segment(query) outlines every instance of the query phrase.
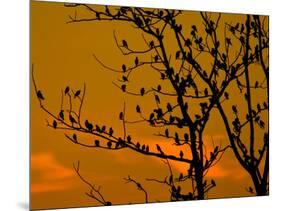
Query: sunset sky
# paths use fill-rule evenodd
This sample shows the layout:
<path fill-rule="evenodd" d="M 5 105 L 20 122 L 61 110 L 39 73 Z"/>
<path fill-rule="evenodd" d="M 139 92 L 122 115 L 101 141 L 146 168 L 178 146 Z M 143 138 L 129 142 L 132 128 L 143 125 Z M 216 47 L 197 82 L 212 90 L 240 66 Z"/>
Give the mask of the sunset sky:
<path fill-rule="evenodd" d="M 142 49 L 144 44 L 141 33 L 130 24 L 113 22 L 87 22 L 66 24 L 69 15 L 73 15 L 75 10 L 71 8 L 67 8 L 61 3 L 31 1 L 31 62 L 34 66 L 34 74 L 37 85 L 44 94 L 45 99 L 44 104 L 50 111 L 56 113 L 60 112 L 61 92 L 68 85 L 74 90 L 82 89 L 85 82 L 87 88 L 82 116 L 89 119 L 93 122 L 113 127 L 118 134 L 122 135 L 122 122 L 117 118 L 126 101 L 127 117 L 133 120 L 138 118 L 135 109 L 136 104 L 140 104 L 142 108 L 148 112 L 155 106 L 153 95 L 143 97 L 126 95 L 111 82 L 118 82 L 120 75 L 106 70 L 94 59 L 93 54 L 109 66 L 116 69 L 120 69 L 123 63 L 133 63 L 133 57 L 122 55 L 116 46 L 113 36 L 114 30 L 119 40 L 126 39 L 130 45 L 137 49 Z M 90 149 L 71 143 L 64 135 L 64 131 L 56 130 L 47 126 L 47 121 L 51 123 L 52 119 L 41 110 L 32 83 L 31 86 L 31 209 L 88 206 L 100 205 L 86 195 L 88 188 L 78 177 L 73 168 L 73 163 L 80 161 L 81 174 L 95 185 L 102 187 L 101 191 L 107 200 L 115 204 L 144 203 L 143 194 L 132 184 L 126 184 L 123 178 L 129 175 L 141 183 L 148 193 L 150 202 L 163 201 L 169 201 L 169 193 L 168 188 L 160 184 L 145 181 L 145 178 L 157 178 L 161 180 L 168 175 L 168 169 L 159 158 L 141 155 L 126 149 L 115 151 L 110 151 L 99 149 Z M 218 186 L 209 192 L 208 198 L 250 196 L 246 188 L 252 185 L 249 177 L 238 163 L 231 150 L 227 150 L 219 164 L 209 171 L 207 178 L 216 180 Z M 127 129 L 134 139 L 153 146 L 157 143 L 169 154 L 178 155 L 178 147 L 171 147 L 167 140 L 153 135 L 162 131 L 151 127 L 146 123 L 128 125 Z M 226 146 L 228 142 L 223 123 L 217 111 L 214 111 L 206 129 L 204 139 L 207 151 L 212 149 L 213 144 Z M 150 87 L 157 78 L 153 71 L 148 68 L 142 68 L 132 78 L 133 82 L 130 88 L 138 91 L 141 86 Z M 185 12 L 179 20 L 189 32 L 191 25 L 202 25 L 199 12 Z M 222 14 L 222 22 L 234 23 L 238 21 L 245 21 L 246 15 Z M 239 103 L 242 99 L 237 88 L 231 87 L 229 91 L 233 102 Z M 174 173 L 186 172 L 187 166 L 177 162 L 171 162 Z M 265 96 L 265 91 L 261 91 L 254 94 L 254 100 Z M 173 51 L 173 40 L 167 43 L 168 50 Z M 224 36 L 224 26 L 218 29 L 220 37 Z M 263 133 L 259 133 L 255 139 L 263 141 Z M 83 11 L 79 11 L 77 15 L 83 17 Z M 231 112 L 231 102 L 226 102 L 230 105 L 228 112 Z M 208 61 L 203 59 L 203 64 L 208 65 Z M 242 109 L 238 112 L 245 113 L 246 108 Z M 257 80 L 262 77 L 256 73 Z"/>

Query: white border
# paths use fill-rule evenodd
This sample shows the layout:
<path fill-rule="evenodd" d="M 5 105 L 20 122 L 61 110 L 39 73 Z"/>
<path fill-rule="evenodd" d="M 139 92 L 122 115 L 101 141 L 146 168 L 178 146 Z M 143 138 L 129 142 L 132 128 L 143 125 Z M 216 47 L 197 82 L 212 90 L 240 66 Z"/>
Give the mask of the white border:
<path fill-rule="evenodd" d="M 0 113 L 0 137 L 1 147 L 0 156 L 1 166 L 0 183 L 1 199 L 0 210 L 14 211 L 21 210 L 26 207 L 29 199 L 29 174 L 28 170 L 29 162 L 29 116 L 29 12 L 29 0 L 1 0 L 0 45 Z M 69 209 L 67 210 L 110 210 L 114 211 L 121 210 L 141 210 L 145 209 L 150 210 L 190 210 L 194 211 L 201 210 L 215 211 L 224 210 L 276 210 L 280 205 L 280 179 L 281 181 L 280 169 L 281 165 L 280 154 L 281 145 L 280 130 L 281 107 L 280 102 L 280 88 L 281 70 L 280 66 L 281 48 L 280 43 L 281 35 L 280 31 L 281 9 L 278 4 L 280 2 L 276 0 L 134 0 L 75 0 L 74 2 L 82 2 L 102 4 L 155 7 L 194 10 L 217 11 L 223 12 L 240 13 L 265 14 L 270 15 L 270 91 L 270 158 L 270 178 L 271 188 L 269 197 L 260 197 L 233 199 L 226 199 L 191 202 L 165 203 L 145 205 L 115 206 L 110 208 L 104 207 L 97 208 Z"/>

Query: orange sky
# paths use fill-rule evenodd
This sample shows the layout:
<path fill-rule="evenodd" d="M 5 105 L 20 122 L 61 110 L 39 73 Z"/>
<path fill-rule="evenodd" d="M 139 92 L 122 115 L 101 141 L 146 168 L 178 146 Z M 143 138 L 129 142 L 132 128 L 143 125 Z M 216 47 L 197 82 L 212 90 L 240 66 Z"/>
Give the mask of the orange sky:
<path fill-rule="evenodd" d="M 42 90 L 46 99 L 44 105 L 50 110 L 57 114 L 60 109 L 61 90 L 68 86 L 75 90 L 82 89 L 84 83 L 88 86 L 82 115 L 95 122 L 113 127 L 117 132 L 122 131 L 122 125 L 118 119 L 118 114 L 122 110 L 124 101 L 126 101 L 127 114 L 130 119 L 136 119 L 135 105 L 140 101 L 139 97 L 125 95 L 111 83 L 119 77 L 114 73 L 104 70 L 93 57 L 93 52 L 111 67 L 120 68 L 124 61 L 129 62 L 134 57 L 124 57 L 115 45 L 113 34 L 114 29 L 120 39 L 125 39 L 136 48 L 143 48 L 142 35 L 128 24 L 105 22 L 66 24 L 69 14 L 73 14 L 73 9 L 64 7 L 62 3 L 39 2 L 31 1 L 31 61 L 34 65 L 37 86 Z M 168 172 L 167 167 L 157 158 L 140 155 L 125 149 L 121 151 L 109 151 L 98 149 L 87 149 L 69 142 L 65 137 L 63 131 L 58 131 L 46 126 L 46 121 L 52 121 L 40 108 L 33 89 L 31 84 L 31 209 L 86 206 L 99 205 L 84 194 L 89 189 L 78 178 L 72 167 L 73 163 L 80 161 L 81 174 L 94 184 L 101 185 L 104 196 L 114 204 L 143 203 L 143 195 L 131 184 L 125 184 L 123 178 L 129 175 L 143 184 L 149 194 L 149 201 L 169 201 L 169 193 L 166 188 L 158 184 L 145 181 L 145 178 L 164 178 Z M 208 194 L 209 198 L 245 196 L 249 195 L 245 188 L 251 185 L 251 181 L 229 150 L 225 154 L 222 161 L 208 173 L 207 178 L 215 178 L 218 186 Z M 170 147 L 166 140 L 153 136 L 160 130 L 149 127 L 145 124 L 127 126 L 128 131 L 135 139 L 153 146 L 158 142 L 167 153 L 178 155 L 178 148 Z M 206 144 L 207 151 L 212 149 L 212 143 L 225 145 L 228 143 L 222 122 L 217 112 L 213 112 L 205 133 L 204 140 Z M 155 76 L 151 70 L 142 68 L 133 78 L 134 82 L 131 88 L 136 89 L 141 86 L 148 86 L 153 83 Z M 180 21 L 189 29 L 192 24 L 201 24 L 200 15 L 196 12 L 185 12 Z M 223 14 L 222 21 L 233 22 L 245 19 L 245 15 Z M 153 108 L 154 104 L 151 96 L 141 98 L 141 106 L 147 108 Z M 172 162 L 172 168 L 178 174 L 186 171 L 186 166 L 180 163 Z M 231 96 L 234 101 L 239 102 L 241 96 L 236 94 L 234 88 L 230 88 L 230 93 L 235 93 Z M 167 44 L 167 49 L 173 51 L 173 41 Z M 264 91 L 256 94 L 254 98 L 264 97 Z M 219 35 L 223 37 L 223 29 L 219 30 Z M 262 132 L 256 138 L 262 140 Z M 246 110 L 242 108 L 240 112 L 244 114 Z M 257 73 L 255 77 L 260 78 Z M 79 15 L 83 15 L 82 10 Z M 142 71 L 146 71 L 145 76 Z M 229 102 L 229 112 L 231 107 Z M 162 191 L 163 187 L 167 191 Z"/>

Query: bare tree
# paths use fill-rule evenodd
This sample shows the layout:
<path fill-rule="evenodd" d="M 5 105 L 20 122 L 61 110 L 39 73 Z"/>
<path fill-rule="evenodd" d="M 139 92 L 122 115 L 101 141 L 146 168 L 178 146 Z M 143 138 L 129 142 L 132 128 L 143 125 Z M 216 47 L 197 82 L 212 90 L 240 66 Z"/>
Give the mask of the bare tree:
<path fill-rule="evenodd" d="M 240 28 L 239 22 L 234 26 L 227 23 L 224 24 L 225 31 L 223 39 L 219 38 L 217 32 L 221 19 L 221 13 L 214 18 L 208 13 L 201 13 L 204 32 L 199 32 L 198 26 L 192 24 L 189 36 L 185 37 L 183 31 L 188 31 L 178 21 L 178 16 L 182 15 L 182 11 L 170 10 L 134 8 L 124 7 L 111 7 L 97 8 L 84 4 L 66 4 L 67 7 L 85 9 L 90 12 L 90 17 L 78 18 L 76 10 L 74 16 L 69 16 L 69 23 L 92 21 L 117 21 L 132 25 L 143 33 L 143 41 L 145 49 L 140 50 L 132 48 L 126 39 L 118 39 L 114 31 L 114 37 L 117 46 L 123 55 L 135 55 L 133 65 L 121 64 L 119 69 L 110 67 L 94 55 L 103 68 L 120 74 L 120 78 L 114 84 L 125 93 L 141 97 L 146 96 L 151 96 L 155 102 L 155 108 L 151 111 L 147 111 L 136 104 L 136 111 L 141 119 L 134 121 L 127 120 L 125 103 L 119 117 L 124 129 L 123 134 L 115 134 L 113 128 L 108 128 L 99 124 L 93 125 L 89 119 L 81 116 L 86 89 L 86 84 L 82 90 L 72 90 L 67 86 L 62 93 L 62 106 L 58 114 L 49 111 L 45 104 L 45 99 L 41 91 L 37 87 L 33 75 L 33 81 L 40 106 L 54 121 L 48 126 L 70 132 L 64 134 L 72 143 L 91 148 L 100 148 L 110 150 L 120 150 L 126 148 L 135 152 L 164 159 L 170 170 L 170 175 L 163 180 L 149 179 L 170 186 L 171 200 L 190 200 L 206 198 L 206 193 L 216 185 L 215 180 L 207 181 L 205 177 L 210 168 L 214 166 L 221 158 L 228 146 L 215 146 L 212 152 L 207 156 L 203 135 L 211 114 L 215 109 L 219 110 L 226 128 L 232 150 L 242 166 L 252 177 L 259 167 L 253 168 L 258 163 L 251 161 L 254 165 L 248 167 L 248 160 L 241 157 L 247 155 L 240 139 L 241 132 L 244 126 L 248 124 L 252 125 L 255 118 L 263 111 L 269 108 L 265 105 L 254 114 L 250 113 L 245 124 L 239 124 L 234 133 L 229 123 L 229 118 L 225 112 L 224 103 L 229 100 L 229 94 L 226 90 L 231 84 L 236 83 L 240 91 L 246 89 L 248 94 L 248 109 L 252 109 L 250 93 L 251 87 L 249 80 L 249 66 L 260 61 L 268 80 L 268 69 L 264 58 L 265 46 L 267 34 L 257 15 L 253 17 L 255 25 L 248 22 L 251 16 L 247 16 L 246 32 Z M 172 146 L 184 146 L 186 150 L 180 150 L 177 155 L 167 154 L 157 143 L 155 148 L 135 141 L 125 128 L 127 124 L 136 124 L 140 122 L 147 122 L 151 127 L 162 128 L 162 132 L 156 135 L 169 139 Z M 132 83 L 131 78 L 135 71 L 144 65 L 159 74 L 159 81 L 155 81 L 155 85 L 150 88 L 140 87 L 138 91 L 128 89 L 128 84 Z M 187 174 L 181 174 L 177 177 L 174 176 L 170 167 L 169 160 L 187 163 Z M 92 145 L 79 138 L 79 133 L 87 133 L 97 138 Z M 166 40 L 174 38 L 176 45 L 174 52 L 169 51 L 166 46 Z M 192 191 L 181 190 L 180 182 L 192 182 Z M 135 183 L 140 191 L 144 192 L 147 200 L 147 193 L 139 183 L 128 176 L 127 181 Z M 268 141 L 266 141 L 258 159 L 260 163 L 266 150 L 268 154 Z M 210 67 L 204 67 L 199 63 L 202 56 L 210 61 Z M 257 47 L 253 50 L 249 41 L 252 36 L 257 39 Z M 63 109 L 64 98 L 68 98 L 69 109 Z M 79 101 L 79 105 L 76 111 L 73 105 L 73 101 Z M 160 103 L 164 97 L 170 99 L 167 104 Z M 264 88 L 264 82 L 258 83 L 255 88 Z M 173 37 L 167 35 L 168 27 L 173 33 Z M 240 77 L 246 77 L 246 84 L 242 84 Z M 173 89 L 167 89 L 162 84 L 170 85 Z M 253 152 L 250 156 L 250 160 L 255 160 Z M 196 105 L 196 109 L 191 108 L 189 104 Z M 237 112 L 235 112 L 237 123 L 239 120 Z M 264 127 L 260 120 L 256 122 Z M 187 156 L 191 152 L 191 159 Z M 238 30 L 240 37 L 236 35 Z M 230 37 L 226 36 L 230 31 Z M 264 172 L 268 171 L 265 166 Z M 241 27 L 246 25 L 241 23 Z M 255 181 L 254 183 L 258 194 Z"/>

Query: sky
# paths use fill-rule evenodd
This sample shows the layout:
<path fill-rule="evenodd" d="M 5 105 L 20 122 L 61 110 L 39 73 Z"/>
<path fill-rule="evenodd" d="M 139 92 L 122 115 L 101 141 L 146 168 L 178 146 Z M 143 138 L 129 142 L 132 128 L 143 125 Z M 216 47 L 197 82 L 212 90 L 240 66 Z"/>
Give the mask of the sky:
<path fill-rule="evenodd" d="M 155 106 L 153 96 L 148 96 L 141 98 L 137 96 L 128 96 L 118 89 L 112 82 L 118 82 L 120 75 L 106 70 L 94 59 L 93 54 L 109 66 L 116 69 L 120 69 L 123 63 L 133 63 L 135 57 L 122 55 L 116 45 L 113 35 L 115 31 L 118 40 L 126 39 L 129 45 L 137 49 L 142 49 L 144 45 L 141 33 L 131 25 L 126 23 L 100 22 L 87 22 L 67 24 L 70 15 L 74 14 L 74 8 L 67 8 L 61 3 L 31 1 L 31 62 L 34 66 L 34 74 L 37 85 L 44 94 L 44 105 L 54 113 L 59 113 L 61 106 L 61 92 L 68 85 L 75 91 L 83 88 L 84 82 L 87 87 L 82 116 L 96 123 L 113 127 L 117 133 L 122 134 L 122 123 L 117 118 L 126 101 L 126 115 L 133 120 L 138 117 L 135 112 L 135 105 L 139 104 L 148 111 Z M 169 201 L 169 193 L 167 188 L 160 184 L 145 181 L 145 178 L 154 178 L 163 179 L 168 173 L 168 169 L 160 159 L 137 154 L 127 149 L 115 151 L 85 148 L 74 144 L 65 138 L 64 131 L 55 130 L 47 126 L 47 122 L 51 123 L 52 119 L 41 110 L 32 85 L 31 85 L 31 209 L 74 207 L 83 206 L 95 206 L 100 204 L 85 195 L 89 188 L 78 178 L 72 166 L 80 160 L 80 173 L 89 181 L 97 186 L 101 186 L 101 191 L 105 197 L 114 204 L 143 203 L 144 199 L 143 194 L 132 184 L 125 184 L 124 178 L 129 175 L 141 183 L 148 193 L 150 202 L 163 201 Z M 245 190 L 252 185 L 249 177 L 239 165 L 231 150 L 227 150 L 222 159 L 207 175 L 207 179 L 216 179 L 217 187 L 208 193 L 208 198 L 232 197 L 247 196 L 251 195 Z M 151 128 L 145 123 L 128 125 L 127 129 L 134 139 L 152 146 L 158 143 L 164 151 L 170 154 L 178 154 L 178 148 L 170 145 L 167 140 L 156 136 L 160 129 Z M 228 141 L 223 124 L 217 111 L 213 112 L 205 133 L 204 138 L 207 151 L 213 148 L 213 144 L 226 146 Z M 150 68 L 141 68 L 132 78 L 133 83 L 130 88 L 136 90 L 143 86 L 148 87 L 157 79 L 154 73 Z M 202 25 L 199 12 L 186 11 L 179 20 L 189 30 L 192 24 Z M 235 87 L 230 87 L 229 92 L 233 100 L 226 105 L 227 111 L 231 113 L 231 106 L 233 102 L 239 103 L 242 99 Z M 221 21 L 233 23 L 245 20 L 246 15 L 223 14 Z M 172 168 L 176 175 L 186 171 L 187 166 L 177 162 L 171 162 Z M 174 44 L 172 39 L 166 43 L 168 51 L 174 52 Z M 252 96 L 256 100 L 265 97 L 265 92 L 261 91 Z M 220 37 L 224 36 L 224 27 L 218 29 Z M 257 133 L 256 139 L 261 141 L 264 133 Z M 256 71 L 253 76 L 259 80 L 262 76 Z M 76 15 L 83 17 L 86 13 L 79 10 Z M 202 61 L 206 67 L 209 63 L 207 59 L 203 57 Z M 239 112 L 245 113 L 246 107 L 240 107 Z M 249 134 L 243 134 L 246 138 Z M 169 99 L 164 99 L 163 103 Z"/>

